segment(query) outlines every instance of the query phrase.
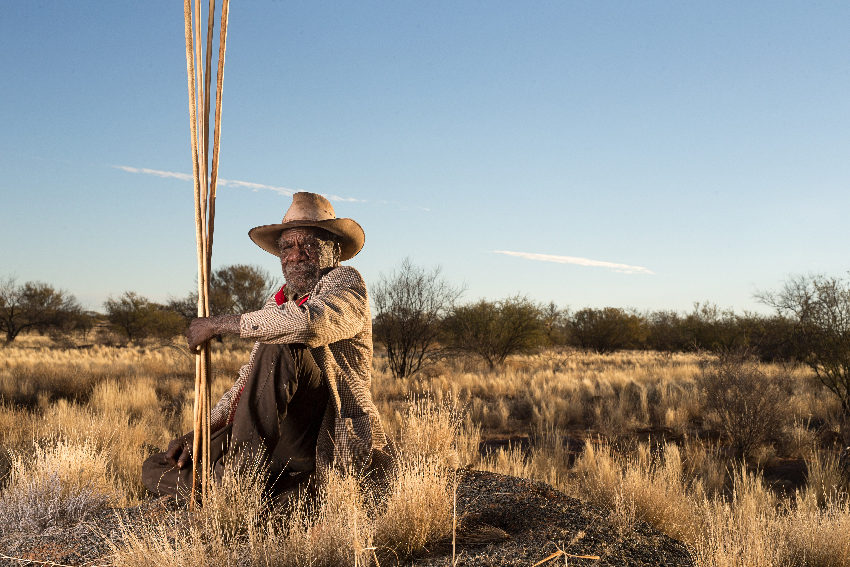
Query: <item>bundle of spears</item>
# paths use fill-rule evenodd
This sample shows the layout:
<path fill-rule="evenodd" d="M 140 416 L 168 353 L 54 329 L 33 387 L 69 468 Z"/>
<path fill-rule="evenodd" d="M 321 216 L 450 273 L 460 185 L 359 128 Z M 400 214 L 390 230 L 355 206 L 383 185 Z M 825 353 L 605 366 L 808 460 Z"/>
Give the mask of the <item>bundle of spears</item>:
<path fill-rule="evenodd" d="M 198 317 L 209 317 L 209 279 L 213 238 L 220 135 L 221 101 L 229 4 L 229 0 L 222 0 L 219 29 L 219 43 L 213 131 L 213 150 L 209 153 L 210 113 L 210 92 L 215 5 L 215 0 L 209 0 L 206 16 L 206 40 L 201 37 L 202 8 L 200 0 L 195 0 L 194 11 L 191 0 L 184 0 L 185 35 L 190 117 L 191 150 L 193 163 L 195 218 L 198 270 Z M 195 354 L 196 369 L 194 415 L 193 460 L 193 494 L 197 493 L 199 483 L 202 501 L 206 495 L 210 478 L 210 389 L 211 361 L 210 346 L 207 341 Z M 205 46 L 205 65 L 201 67 L 202 45 Z M 194 497 L 189 501 L 194 505 Z"/>

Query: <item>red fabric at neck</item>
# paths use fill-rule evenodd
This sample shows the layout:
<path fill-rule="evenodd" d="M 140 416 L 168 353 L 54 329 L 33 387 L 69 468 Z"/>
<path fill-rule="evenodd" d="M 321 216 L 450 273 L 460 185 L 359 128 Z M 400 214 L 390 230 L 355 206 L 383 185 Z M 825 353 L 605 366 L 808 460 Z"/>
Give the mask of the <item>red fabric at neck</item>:
<path fill-rule="evenodd" d="M 286 302 L 286 298 L 284 290 L 285 290 L 286 285 L 285 283 L 275 295 L 275 300 L 277 305 L 279 306 Z M 309 295 L 306 295 L 298 301 L 297 305 L 301 306 L 309 299 Z"/>

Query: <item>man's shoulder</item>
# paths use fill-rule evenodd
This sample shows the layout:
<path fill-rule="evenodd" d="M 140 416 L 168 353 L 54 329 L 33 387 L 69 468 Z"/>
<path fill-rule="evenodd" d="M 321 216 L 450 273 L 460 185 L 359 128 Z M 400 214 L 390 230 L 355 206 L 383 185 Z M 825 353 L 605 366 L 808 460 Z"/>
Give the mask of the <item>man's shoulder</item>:
<path fill-rule="evenodd" d="M 365 282 L 359 271 L 354 267 L 346 265 L 341 265 L 335 267 L 330 270 L 320 279 L 320 283 L 328 285 L 349 285 L 365 287 Z"/>

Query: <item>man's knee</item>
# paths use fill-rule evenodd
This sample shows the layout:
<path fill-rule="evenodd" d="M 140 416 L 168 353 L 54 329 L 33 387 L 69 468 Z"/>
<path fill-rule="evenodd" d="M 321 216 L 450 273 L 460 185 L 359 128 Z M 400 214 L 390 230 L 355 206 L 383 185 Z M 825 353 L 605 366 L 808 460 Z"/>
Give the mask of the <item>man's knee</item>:
<path fill-rule="evenodd" d="M 283 357 L 288 352 L 292 370 L 299 386 L 311 389 L 319 388 L 323 386 L 322 373 L 315 360 L 309 348 L 302 344 L 291 344 L 285 345 Z"/>

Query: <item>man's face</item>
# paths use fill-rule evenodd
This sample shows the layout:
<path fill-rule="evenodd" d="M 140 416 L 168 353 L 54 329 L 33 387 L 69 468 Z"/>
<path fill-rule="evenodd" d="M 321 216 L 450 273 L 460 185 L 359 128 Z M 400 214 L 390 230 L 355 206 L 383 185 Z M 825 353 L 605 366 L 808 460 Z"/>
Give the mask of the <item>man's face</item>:
<path fill-rule="evenodd" d="M 331 235 L 320 229 L 312 227 L 298 227 L 283 231 L 278 241 L 282 270 L 288 287 L 297 295 L 302 295 L 310 291 L 318 281 L 322 270 L 337 265 L 339 257 L 339 250 Z"/>

